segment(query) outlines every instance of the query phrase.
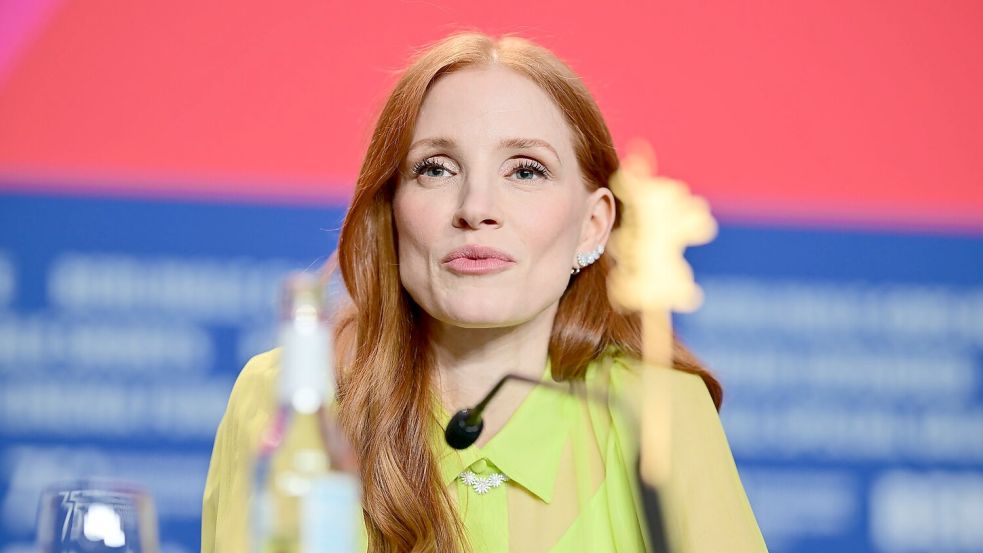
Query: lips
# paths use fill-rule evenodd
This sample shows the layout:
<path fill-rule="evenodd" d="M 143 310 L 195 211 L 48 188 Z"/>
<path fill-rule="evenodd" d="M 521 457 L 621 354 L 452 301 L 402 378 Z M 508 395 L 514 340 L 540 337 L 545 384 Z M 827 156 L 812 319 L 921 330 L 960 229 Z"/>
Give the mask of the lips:
<path fill-rule="evenodd" d="M 504 270 L 515 264 L 515 260 L 507 253 L 490 247 L 478 245 L 466 245 L 450 252 L 441 260 L 444 265 L 453 272 L 470 275 L 488 274 Z"/>

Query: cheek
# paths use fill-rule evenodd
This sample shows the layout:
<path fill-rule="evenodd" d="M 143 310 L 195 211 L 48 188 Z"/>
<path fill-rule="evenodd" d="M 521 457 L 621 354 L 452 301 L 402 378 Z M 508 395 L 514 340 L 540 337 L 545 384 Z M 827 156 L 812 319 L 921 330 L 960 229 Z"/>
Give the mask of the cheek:
<path fill-rule="evenodd" d="M 393 201 L 394 221 L 397 239 L 397 258 L 401 283 L 417 301 L 424 301 L 419 296 L 428 288 L 432 270 L 430 255 L 431 246 L 438 241 L 441 230 L 440 204 L 411 191 L 402 192 L 398 189 Z"/>
<path fill-rule="evenodd" d="M 435 218 L 433 211 L 433 205 L 429 206 L 415 194 L 397 191 L 393 201 L 394 219 L 398 241 L 398 253 L 400 257 L 400 262 L 412 260 L 403 258 L 404 253 L 411 258 L 418 258 L 418 253 L 423 252 L 425 244 L 431 243 L 436 231 L 434 224 Z"/>
<path fill-rule="evenodd" d="M 532 258 L 547 263 L 571 264 L 580 232 L 580 219 L 573 201 L 560 196 L 549 201 L 539 202 L 522 218 L 524 227 L 520 233 L 524 238 Z"/>

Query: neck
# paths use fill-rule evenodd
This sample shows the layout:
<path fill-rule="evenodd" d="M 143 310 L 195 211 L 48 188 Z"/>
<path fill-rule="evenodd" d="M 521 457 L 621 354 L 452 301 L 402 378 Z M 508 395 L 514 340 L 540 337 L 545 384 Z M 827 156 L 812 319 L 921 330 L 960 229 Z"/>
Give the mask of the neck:
<path fill-rule="evenodd" d="M 476 404 L 501 377 L 508 373 L 515 373 L 537 379 L 542 376 L 548 356 L 548 346 L 557 306 L 555 304 L 529 321 L 516 326 L 495 328 L 462 328 L 432 320 L 431 342 L 437 367 L 439 394 L 446 408 L 454 410 Z M 510 395 L 524 397 L 526 390 L 514 390 Z"/>

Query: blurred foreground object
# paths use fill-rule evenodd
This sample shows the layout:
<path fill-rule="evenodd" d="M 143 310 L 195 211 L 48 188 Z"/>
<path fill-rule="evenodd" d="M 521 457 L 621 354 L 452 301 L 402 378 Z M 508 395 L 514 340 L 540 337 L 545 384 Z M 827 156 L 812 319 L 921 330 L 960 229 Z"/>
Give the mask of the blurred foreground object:
<path fill-rule="evenodd" d="M 608 278 L 609 295 L 614 305 L 640 314 L 642 322 L 642 359 L 647 368 L 643 375 L 643 395 L 640 431 L 639 471 L 652 547 L 657 551 L 667 550 L 671 542 L 665 534 L 658 492 L 670 475 L 671 413 L 670 381 L 667 372 L 672 366 L 673 335 L 671 325 L 671 311 L 693 311 L 702 303 L 702 291 L 694 282 L 692 268 L 682 255 L 687 246 L 706 244 L 716 236 L 717 226 L 705 199 L 692 195 L 685 183 L 654 175 L 654 156 L 649 145 L 635 140 L 619 169 L 610 179 L 610 187 L 623 203 L 621 224 L 610 239 L 618 263 Z"/>
<path fill-rule="evenodd" d="M 282 351 L 277 398 L 279 405 L 262 439 L 256 460 L 254 495 L 252 510 L 253 551 L 257 553 L 309 553 L 329 551 L 355 551 L 362 516 L 360 483 L 352 449 L 338 423 L 335 411 L 335 386 L 331 329 L 324 299 L 324 286 L 316 276 L 306 273 L 294 273 L 285 280 L 281 307 L 283 312 L 278 336 Z"/>

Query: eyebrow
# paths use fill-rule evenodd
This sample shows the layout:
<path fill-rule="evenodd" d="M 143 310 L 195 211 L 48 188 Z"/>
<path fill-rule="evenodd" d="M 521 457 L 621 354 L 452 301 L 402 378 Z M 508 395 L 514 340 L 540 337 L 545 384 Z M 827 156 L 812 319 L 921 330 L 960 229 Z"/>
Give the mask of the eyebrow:
<path fill-rule="evenodd" d="M 534 138 L 507 138 L 499 141 L 499 148 L 516 149 L 524 149 L 536 147 L 541 147 L 550 151 L 559 163 L 561 158 L 555 148 L 545 140 Z M 410 150 L 414 149 L 421 146 L 428 146 L 440 148 L 452 148 L 456 146 L 455 140 L 445 137 L 433 137 L 419 140 L 411 145 Z"/>

